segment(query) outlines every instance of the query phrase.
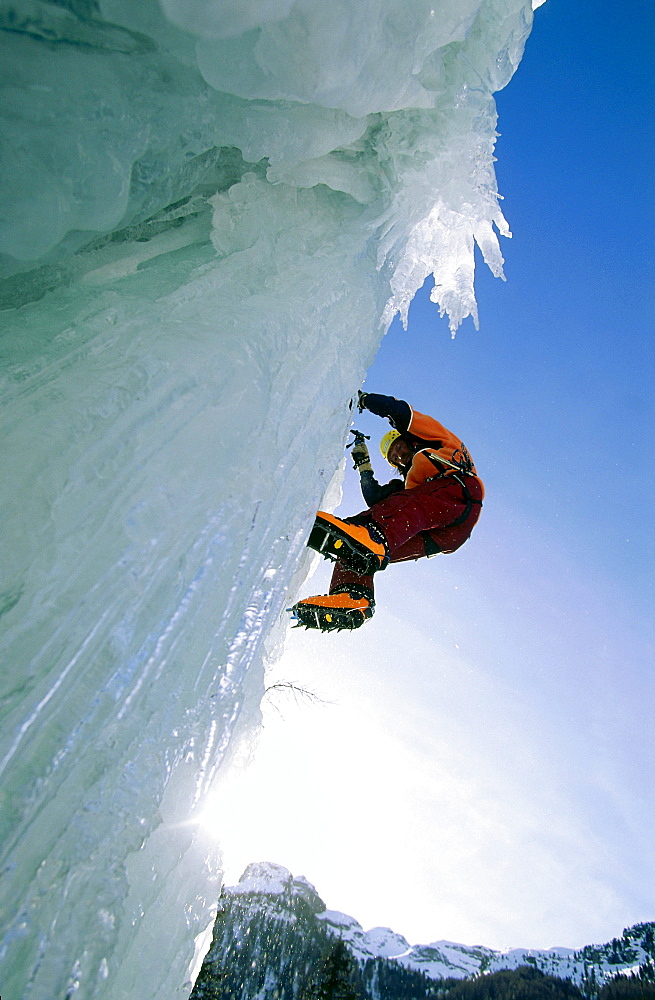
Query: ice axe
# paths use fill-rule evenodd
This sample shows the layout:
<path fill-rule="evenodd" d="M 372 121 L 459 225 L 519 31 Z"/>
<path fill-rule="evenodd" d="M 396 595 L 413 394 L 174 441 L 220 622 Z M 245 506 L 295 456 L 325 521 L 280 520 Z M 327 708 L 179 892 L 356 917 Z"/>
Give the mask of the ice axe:
<path fill-rule="evenodd" d="M 355 445 L 359 445 L 364 443 L 364 440 L 370 440 L 370 435 L 366 435 L 362 432 L 354 428 L 349 432 L 354 435 L 354 439 L 346 445 L 347 450 Z"/>

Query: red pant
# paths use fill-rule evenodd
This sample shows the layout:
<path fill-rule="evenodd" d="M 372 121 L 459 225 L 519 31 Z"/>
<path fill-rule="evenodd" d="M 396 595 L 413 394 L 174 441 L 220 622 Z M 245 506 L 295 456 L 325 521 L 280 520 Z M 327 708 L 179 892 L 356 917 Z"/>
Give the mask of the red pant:
<path fill-rule="evenodd" d="M 467 540 L 480 515 L 481 503 L 474 501 L 468 515 L 461 524 L 452 524 L 466 512 L 467 502 L 462 484 L 451 476 L 447 475 L 394 494 L 351 519 L 361 524 L 371 520 L 382 530 L 387 541 L 391 563 L 426 557 L 426 542 L 422 532 L 426 532 L 441 552 L 448 553 L 455 551 Z M 330 593 L 355 583 L 373 590 L 373 576 L 363 576 L 348 569 L 340 562 L 336 562 L 330 586 Z M 463 476 L 472 499 L 480 501 L 482 497 L 482 486 L 474 476 Z"/>

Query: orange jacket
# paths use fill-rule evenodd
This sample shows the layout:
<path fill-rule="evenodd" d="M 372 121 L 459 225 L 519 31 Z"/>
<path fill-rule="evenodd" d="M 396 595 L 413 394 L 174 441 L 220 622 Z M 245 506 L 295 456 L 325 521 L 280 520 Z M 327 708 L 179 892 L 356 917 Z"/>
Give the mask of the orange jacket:
<path fill-rule="evenodd" d="M 466 473 L 477 477 L 484 496 L 484 488 L 465 447 L 460 439 L 434 418 L 420 413 L 403 400 L 375 393 L 365 393 L 361 399 L 361 406 L 382 417 L 386 417 L 395 429 L 417 449 L 405 478 L 405 489 L 415 487 L 440 474 Z M 433 458 L 441 464 L 436 465 Z"/>
<path fill-rule="evenodd" d="M 437 420 L 429 416 L 420 413 L 410 407 L 411 415 L 406 434 L 423 441 L 430 442 L 431 446 L 427 446 L 416 451 L 405 481 L 405 488 L 409 489 L 422 483 L 440 473 L 453 474 L 464 469 L 469 461 L 471 463 L 467 473 L 475 476 L 480 483 L 484 494 L 484 487 L 462 441 Z M 438 468 L 429 456 L 441 462 Z"/>

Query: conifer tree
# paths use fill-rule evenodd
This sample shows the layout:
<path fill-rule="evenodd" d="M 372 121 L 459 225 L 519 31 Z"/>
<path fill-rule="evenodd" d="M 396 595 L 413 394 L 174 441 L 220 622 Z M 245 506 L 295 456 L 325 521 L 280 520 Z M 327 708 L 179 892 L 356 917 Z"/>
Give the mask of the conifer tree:
<path fill-rule="evenodd" d="M 640 975 L 631 975 L 619 974 L 604 985 L 599 994 L 599 1000 L 655 1000 L 655 983 Z"/>
<path fill-rule="evenodd" d="M 299 1000 L 364 1000 L 364 996 L 357 982 L 358 976 L 357 964 L 351 953 L 343 941 L 339 940 L 329 951 L 321 963 L 314 978 L 306 985 L 299 995 Z"/>

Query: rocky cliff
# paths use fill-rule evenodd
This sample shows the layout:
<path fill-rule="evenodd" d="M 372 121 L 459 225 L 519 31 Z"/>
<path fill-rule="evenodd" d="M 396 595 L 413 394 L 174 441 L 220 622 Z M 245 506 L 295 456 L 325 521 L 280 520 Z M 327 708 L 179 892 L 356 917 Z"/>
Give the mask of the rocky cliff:
<path fill-rule="evenodd" d="M 296 1000 L 331 945 L 338 940 L 344 942 L 357 963 L 365 994 L 375 1000 L 425 997 L 433 994 L 435 985 L 528 965 L 546 974 L 571 981 L 589 995 L 618 973 L 632 973 L 651 968 L 655 957 L 655 923 L 643 923 L 624 930 L 621 936 L 601 945 L 591 944 L 579 950 L 556 948 L 546 950 L 516 949 L 502 952 L 481 946 L 471 946 L 444 941 L 410 946 L 403 936 L 381 926 L 365 931 L 353 917 L 327 909 L 314 887 L 304 877 L 295 877 L 283 866 L 267 863 L 249 865 L 237 886 L 223 888 L 219 902 L 212 942 L 190 1000 L 218 1000 L 219 996 L 245 1000 Z"/>

